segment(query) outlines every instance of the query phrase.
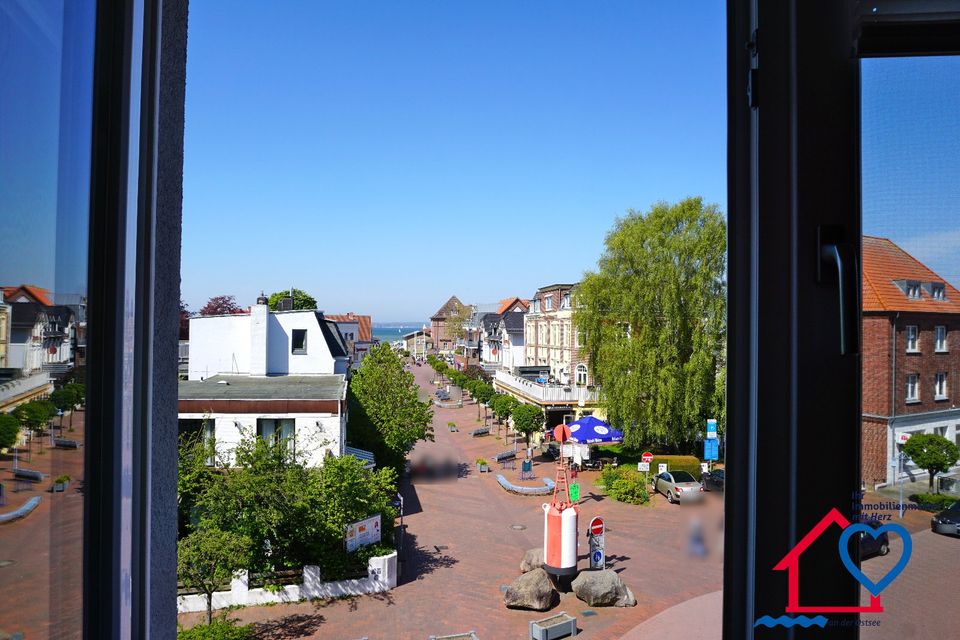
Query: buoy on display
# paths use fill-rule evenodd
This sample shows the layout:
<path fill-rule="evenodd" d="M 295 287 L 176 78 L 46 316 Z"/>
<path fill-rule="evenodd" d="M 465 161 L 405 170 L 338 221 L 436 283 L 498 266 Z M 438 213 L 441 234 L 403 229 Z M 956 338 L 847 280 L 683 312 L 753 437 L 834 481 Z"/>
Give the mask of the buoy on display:
<path fill-rule="evenodd" d="M 544 513 L 544 570 L 551 574 L 560 576 L 575 575 L 578 571 L 577 567 L 578 553 L 578 527 L 579 507 L 570 500 L 564 456 L 560 455 L 557 462 L 557 471 L 552 503 L 542 505 Z M 570 429 L 565 425 L 558 425 L 554 431 L 554 436 L 561 448 L 570 439 Z"/>

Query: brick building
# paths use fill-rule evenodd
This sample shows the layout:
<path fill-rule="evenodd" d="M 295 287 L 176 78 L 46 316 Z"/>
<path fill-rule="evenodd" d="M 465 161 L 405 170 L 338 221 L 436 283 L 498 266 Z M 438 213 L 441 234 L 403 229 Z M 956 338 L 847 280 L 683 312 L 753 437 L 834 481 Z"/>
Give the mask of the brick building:
<path fill-rule="evenodd" d="M 888 239 L 867 236 L 863 238 L 862 323 L 862 479 L 869 487 L 896 482 L 896 468 L 890 464 L 902 446 L 902 439 L 916 433 L 938 433 L 960 444 L 960 410 L 956 407 L 960 392 L 960 291 Z M 910 479 L 919 479 L 927 474 L 908 463 L 904 474 Z"/>
<path fill-rule="evenodd" d="M 431 316 L 431 335 L 433 338 L 434 346 L 438 353 L 444 354 L 452 352 L 455 340 L 449 333 L 447 326 L 447 319 L 456 312 L 461 311 L 465 305 L 455 296 L 451 296 L 446 303 Z"/>

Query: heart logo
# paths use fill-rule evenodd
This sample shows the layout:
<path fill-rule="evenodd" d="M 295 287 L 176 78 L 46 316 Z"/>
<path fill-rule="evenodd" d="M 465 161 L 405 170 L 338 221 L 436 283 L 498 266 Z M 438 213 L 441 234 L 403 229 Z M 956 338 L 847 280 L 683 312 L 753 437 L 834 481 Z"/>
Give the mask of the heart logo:
<path fill-rule="evenodd" d="M 911 557 L 912 549 L 912 543 L 909 533 L 903 526 L 894 523 L 886 524 L 875 529 L 863 522 L 846 527 L 840 536 L 838 544 L 840 557 L 845 567 L 855 579 L 869 591 L 872 595 L 877 596 L 902 572 Z M 862 532 L 876 539 L 883 532 L 896 533 L 901 539 L 903 543 L 903 550 L 901 558 L 897 563 L 879 582 L 875 583 L 871 580 L 858 568 L 850 557 L 848 541 L 857 532 Z"/>

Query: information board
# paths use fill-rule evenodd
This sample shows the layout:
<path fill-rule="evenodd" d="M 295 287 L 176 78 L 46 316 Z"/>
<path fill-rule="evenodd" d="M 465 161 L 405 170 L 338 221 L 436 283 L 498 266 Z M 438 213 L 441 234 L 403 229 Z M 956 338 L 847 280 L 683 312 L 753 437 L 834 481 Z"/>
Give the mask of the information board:
<path fill-rule="evenodd" d="M 376 515 L 354 523 L 348 524 L 346 528 L 346 548 L 349 553 L 360 547 L 379 543 L 381 540 L 381 518 L 380 513 Z"/>

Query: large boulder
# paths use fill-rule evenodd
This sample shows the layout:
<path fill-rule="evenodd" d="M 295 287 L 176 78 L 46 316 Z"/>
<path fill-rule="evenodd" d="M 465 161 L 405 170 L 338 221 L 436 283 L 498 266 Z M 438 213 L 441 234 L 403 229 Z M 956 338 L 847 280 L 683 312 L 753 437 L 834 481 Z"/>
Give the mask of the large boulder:
<path fill-rule="evenodd" d="M 594 571 L 583 571 L 573 580 L 572 585 L 576 597 L 592 606 L 608 606 L 627 607 L 636 605 L 636 600 L 633 594 L 622 581 L 617 573 L 611 570 Z"/>
<path fill-rule="evenodd" d="M 542 568 L 543 562 L 543 547 L 538 547 L 529 550 L 525 553 L 520 565 L 520 569 L 521 573 L 526 573 L 538 568 Z"/>
<path fill-rule="evenodd" d="M 559 604 L 560 596 L 549 576 L 542 568 L 537 568 L 520 576 L 509 586 L 504 594 L 504 603 L 508 608 L 517 609 L 528 609 L 538 611 L 546 611 Z"/>

